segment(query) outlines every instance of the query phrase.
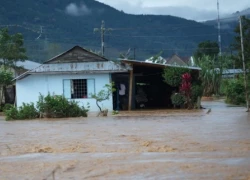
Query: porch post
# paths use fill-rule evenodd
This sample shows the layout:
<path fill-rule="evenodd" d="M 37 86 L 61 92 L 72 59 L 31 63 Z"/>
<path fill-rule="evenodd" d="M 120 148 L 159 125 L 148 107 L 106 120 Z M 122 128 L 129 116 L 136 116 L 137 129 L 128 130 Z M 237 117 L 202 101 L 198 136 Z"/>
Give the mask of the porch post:
<path fill-rule="evenodd" d="M 132 69 L 131 71 L 130 69 L 130 73 L 129 86 L 129 101 L 128 110 L 131 111 L 132 107 L 132 99 L 133 95 L 132 97 L 133 89 L 133 65 L 131 65 Z"/>

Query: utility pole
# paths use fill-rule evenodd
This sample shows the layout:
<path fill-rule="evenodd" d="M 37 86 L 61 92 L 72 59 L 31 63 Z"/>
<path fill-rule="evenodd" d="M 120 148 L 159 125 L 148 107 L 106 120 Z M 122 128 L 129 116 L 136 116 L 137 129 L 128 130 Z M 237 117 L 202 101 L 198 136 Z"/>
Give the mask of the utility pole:
<path fill-rule="evenodd" d="M 221 41 L 221 31 L 220 16 L 220 11 L 219 4 L 219 0 L 217 0 L 217 5 L 218 17 L 218 21 L 217 19 L 218 23 L 218 38 L 219 52 L 219 56 L 223 55 L 222 54 Z"/>
<path fill-rule="evenodd" d="M 244 50 L 244 42 L 243 38 L 242 25 L 242 19 L 240 15 L 239 20 L 240 28 L 241 44 L 242 58 L 243 68 L 244 76 L 245 92 L 246 98 L 247 112 L 249 112 L 249 104 L 248 93 L 247 80 L 246 67 L 245 63 Z"/>
<path fill-rule="evenodd" d="M 101 35 L 101 48 L 102 56 L 106 55 L 105 54 L 105 33 L 112 30 L 111 28 L 107 29 L 105 27 L 105 23 L 106 22 L 102 21 L 101 28 L 100 29 L 98 28 L 94 28 L 94 32 L 99 32 L 100 30 Z"/>

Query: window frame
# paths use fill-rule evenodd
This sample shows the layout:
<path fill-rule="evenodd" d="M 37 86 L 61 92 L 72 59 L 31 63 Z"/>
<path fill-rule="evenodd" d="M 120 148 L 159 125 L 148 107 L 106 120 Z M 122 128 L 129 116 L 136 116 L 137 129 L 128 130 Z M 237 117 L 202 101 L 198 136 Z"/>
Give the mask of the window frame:
<path fill-rule="evenodd" d="M 71 79 L 63 79 L 63 83 L 62 81 L 63 87 L 63 95 L 65 98 L 65 81 L 69 81 L 70 83 L 70 88 L 69 86 L 70 92 L 70 98 L 66 97 L 68 99 L 76 100 L 85 99 L 94 99 L 90 97 L 89 96 L 88 90 L 89 82 L 88 84 L 89 80 L 93 80 L 93 91 L 94 95 L 96 91 L 95 79 L 93 78 L 73 78 Z M 72 84 L 73 80 L 86 80 L 87 90 L 87 98 L 72 98 L 71 90 L 72 88 Z"/>

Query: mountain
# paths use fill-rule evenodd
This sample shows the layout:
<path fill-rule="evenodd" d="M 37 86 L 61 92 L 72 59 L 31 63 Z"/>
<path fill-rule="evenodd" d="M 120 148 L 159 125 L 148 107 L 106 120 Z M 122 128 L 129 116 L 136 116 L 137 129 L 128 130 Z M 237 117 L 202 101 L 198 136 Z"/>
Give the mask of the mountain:
<path fill-rule="evenodd" d="M 151 15 L 136 15 L 126 14 L 102 3 L 92 0 L 75 0 L 74 3 L 70 0 L 27 0 L 23 1 L 9 0 L 0 2 L 0 27 L 5 27 L 7 24 L 12 33 L 19 32 L 23 33 L 25 39 L 25 43 L 28 53 L 29 59 L 36 60 L 40 62 L 44 61 L 57 54 L 76 45 L 79 45 L 92 50 L 100 51 L 101 41 L 100 33 L 94 33 L 93 28 L 100 28 L 102 20 L 105 20 L 106 30 L 113 28 L 105 33 L 105 56 L 112 58 L 117 58 L 120 53 L 127 52 L 131 47 L 131 57 L 135 55 L 136 59 L 144 59 L 163 51 L 162 56 L 166 57 L 176 53 L 183 56 L 192 55 L 199 42 L 207 40 L 217 41 L 217 30 L 215 27 L 193 21 L 171 16 Z M 231 43 L 233 35 L 232 31 L 222 31 L 223 47 L 225 47 Z"/>
<path fill-rule="evenodd" d="M 247 8 L 247 9 L 240 11 L 238 11 L 229 15 L 224 15 L 226 16 L 222 17 L 220 21 L 221 21 L 221 29 L 225 31 L 225 30 L 231 32 L 233 32 L 235 28 L 239 23 L 239 16 L 243 16 L 243 15 L 249 18 L 250 18 L 250 8 Z M 205 25 L 209 25 L 214 27 L 216 28 L 218 24 L 217 23 L 217 19 L 213 20 L 207 21 L 204 22 Z"/>

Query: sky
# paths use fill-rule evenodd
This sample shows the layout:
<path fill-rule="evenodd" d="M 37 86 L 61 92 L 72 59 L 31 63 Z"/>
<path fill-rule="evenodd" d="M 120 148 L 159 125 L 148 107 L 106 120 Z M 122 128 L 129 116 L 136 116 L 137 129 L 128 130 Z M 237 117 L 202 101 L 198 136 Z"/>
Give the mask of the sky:
<path fill-rule="evenodd" d="M 96 0 L 102 2 L 111 6 L 119 10 L 122 10 L 127 13 L 134 14 L 148 14 L 167 15 L 171 15 L 193 20 L 200 21 L 208 20 L 217 18 L 217 0 Z M 250 0 L 219 0 L 220 4 L 220 16 L 225 17 L 231 14 L 245 9 L 250 8 Z"/>

